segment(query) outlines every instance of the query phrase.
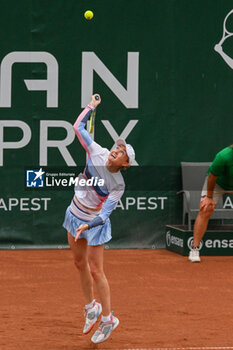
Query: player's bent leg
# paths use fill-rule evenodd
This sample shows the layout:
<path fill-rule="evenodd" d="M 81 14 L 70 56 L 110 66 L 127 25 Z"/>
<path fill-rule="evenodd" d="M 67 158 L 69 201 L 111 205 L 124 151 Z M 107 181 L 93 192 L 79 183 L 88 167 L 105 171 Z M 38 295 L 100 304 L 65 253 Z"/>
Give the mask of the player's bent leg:
<path fill-rule="evenodd" d="M 83 292 L 85 300 L 85 303 L 88 304 L 94 299 L 93 294 L 93 282 L 88 261 L 87 241 L 84 239 L 79 239 L 77 243 L 75 241 L 73 236 L 69 233 L 68 234 L 68 240 L 72 253 L 74 261 L 74 263 L 79 272 L 81 285 Z"/>
<path fill-rule="evenodd" d="M 100 325 L 98 329 L 94 334 L 91 340 L 95 343 L 99 343 L 104 341 L 108 339 L 112 331 L 118 326 L 119 322 L 118 318 L 114 317 L 112 313 L 110 312 L 111 308 L 110 303 L 110 290 L 108 282 L 104 273 L 103 266 L 103 258 L 104 246 L 102 245 L 93 247 L 89 246 L 89 260 L 92 276 L 95 281 L 100 298 L 102 304 L 103 310 L 103 314 Z"/>
<path fill-rule="evenodd" d="M 88 249 L 88 257 L 90 268 L 91 274 L 95 282 L 100 299 L 102 305 L 103 311 L 103 315 L 106 316 L 110 315 L 111 310 L 110 301 L 110 290 L 108 282 L 104 272 L 103 265 L 103 261 L 104 245 L 99 245 L 97 246 L 89 246 Z"/>
<path fill-rule="evenodd" d="M 214 208 L 209 208 L 209 209 L 205 211 L 202 209 L 200 209 L 199 213 L 196 219 L 194 226 L 194 231 L 193 248 L 190 250 L 189 255 L 189 261 L 194 262 L 199 262 L 201 261 L 200 257 L 199 248 L 200 242 L 207 228 L 209 220 L 212 214 L 213 214 Z"/>
<path fill-rule="evenodd" d="M 81 284 L 86 304 L 84 309 L 85 323 L 83 330 L 83 334 L 88 334 L 95 324 L 97 320 L 99 315 L 101 314 L 102 310 L 101 304 L 97 303 L 94 299 L 93 292 L 93 280 L 91 275 L 88 261 L 88 257 L 87 242 L 85 239 L 80 239 L 75 243 L 74 238 L 69 232 L 68 235 L 68 240 L 73 256 L 75 265 L 79 271 L 80 279 Z"/>

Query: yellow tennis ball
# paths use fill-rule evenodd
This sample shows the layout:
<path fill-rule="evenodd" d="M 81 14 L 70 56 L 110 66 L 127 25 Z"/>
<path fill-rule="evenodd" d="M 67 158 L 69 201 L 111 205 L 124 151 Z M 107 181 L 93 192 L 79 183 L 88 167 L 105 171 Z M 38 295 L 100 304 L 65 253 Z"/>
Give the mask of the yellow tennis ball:
<path fill-rule="evenodd" d="M 92 19 L 94 15 L 92 11 L 91 10 L 87 10 L 84 14 L 84 16 L 87 20 L 91 20 Z"/>

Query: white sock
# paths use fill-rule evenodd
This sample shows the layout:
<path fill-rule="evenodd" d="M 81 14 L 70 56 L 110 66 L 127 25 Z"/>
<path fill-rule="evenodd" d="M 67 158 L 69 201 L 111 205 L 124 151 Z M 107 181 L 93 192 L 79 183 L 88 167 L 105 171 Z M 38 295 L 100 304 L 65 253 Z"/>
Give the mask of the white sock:
<path fill-rule="evenodd" d="M 95 302 L 95 298 L 90 304 L 85 305 L 85 309 L 88 309 L 93 307 Z"/>
<path fill-rule="evenodd" d="M 101 321 L 104 322 L 109 322 L 111 319 L 111 313 L 107 316 L 102 316 Z"/>

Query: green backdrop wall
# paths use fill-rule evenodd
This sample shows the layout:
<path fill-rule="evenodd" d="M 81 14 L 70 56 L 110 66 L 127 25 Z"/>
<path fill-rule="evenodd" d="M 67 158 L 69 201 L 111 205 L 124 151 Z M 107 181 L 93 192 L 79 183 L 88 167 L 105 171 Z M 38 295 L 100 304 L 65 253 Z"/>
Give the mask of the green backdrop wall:
<path fill-rule="evenodd" d="M 233 142 L 233 63 L 233 37 L 229 36 L 216 51 L 214 47 L 222 37 L 224 20 L 233 7 L 232 1 L 192 0 L 97 0 L 84 1 L 74 0 L 55 0 L 1 1 L 0 24 L 0 60 L 1 64 L 0 95 L 0 248 L 29 247 L 62 247 L 66 245 L 66 234 L 62 226 L 65 211 L 73 196 L 73 187 L 61 190 L 48 188 L 38 189 L 26 188 L 26 173 L 27 169 L 50 171 L 76 172 L 75 167 L 85 165 L 85 153 L 73 135 L 71 126 L 94 91 L 102 95 L 102 103 L 97 112 L 95 136 L 96 141 L 109 149 L 113 148 L 115 135 L 125 135 L 135 149 L 137 166 L 124 173 L 127 189 L 121 202 L 111 216 L 113 237 L 108 247 L 153 248 L 164 247 L 165 224 L 181 223 L 181 199 L 175 193 L 181 189 L 180 161 L 211 161 L 217 152 Z M 94 11 L 94 18 L 88 22 L 83 15 L 88 8 Z M 63 149 L 54 146 L 47 140 L 63 141 Z M 228 24 L 233 29 L 233 22 L 229 15 Z"/>

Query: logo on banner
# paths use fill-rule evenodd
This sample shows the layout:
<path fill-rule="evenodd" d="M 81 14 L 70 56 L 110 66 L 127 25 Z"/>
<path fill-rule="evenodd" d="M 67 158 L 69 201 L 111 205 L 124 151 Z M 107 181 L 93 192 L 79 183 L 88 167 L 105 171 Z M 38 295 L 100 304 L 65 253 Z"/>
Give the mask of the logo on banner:
<path fill-rule="evenodd" d="M 41 167 L 40 170 L 27 170 L 26 175 L 26 187 L 33 187 L 35 188 L 44 187 L 44 170 L 43 172 Z"/>
<path fill-rule="evenodd" d="M 170 246 L 171 244 L 171 235 L 169 230 L 166 234 L 166 238 L 167 246 Z"/>
<path fill-rule="evenodd" d="M 172 245 L 177 245 L 175 246 L 183 247 L 183 239 L 176 236 L 172 235 L 170 231 L 167 231 L 166 236 L 166 240 L 168 248 L 169 247 Z"/>
<path fill-rule="evenodd" d="M 233 61 L 231 57 L 226 54 L 223 50 L 222 46 L 225 41 L 229 38 L 233 36 L 233 8 L 226 16 L 223 23 L 223 32 L 222 37 L 218 44 L 215 45 L 214 49 L 223 59 L 228 65 L 232 70 L 233 68 Z"/>

